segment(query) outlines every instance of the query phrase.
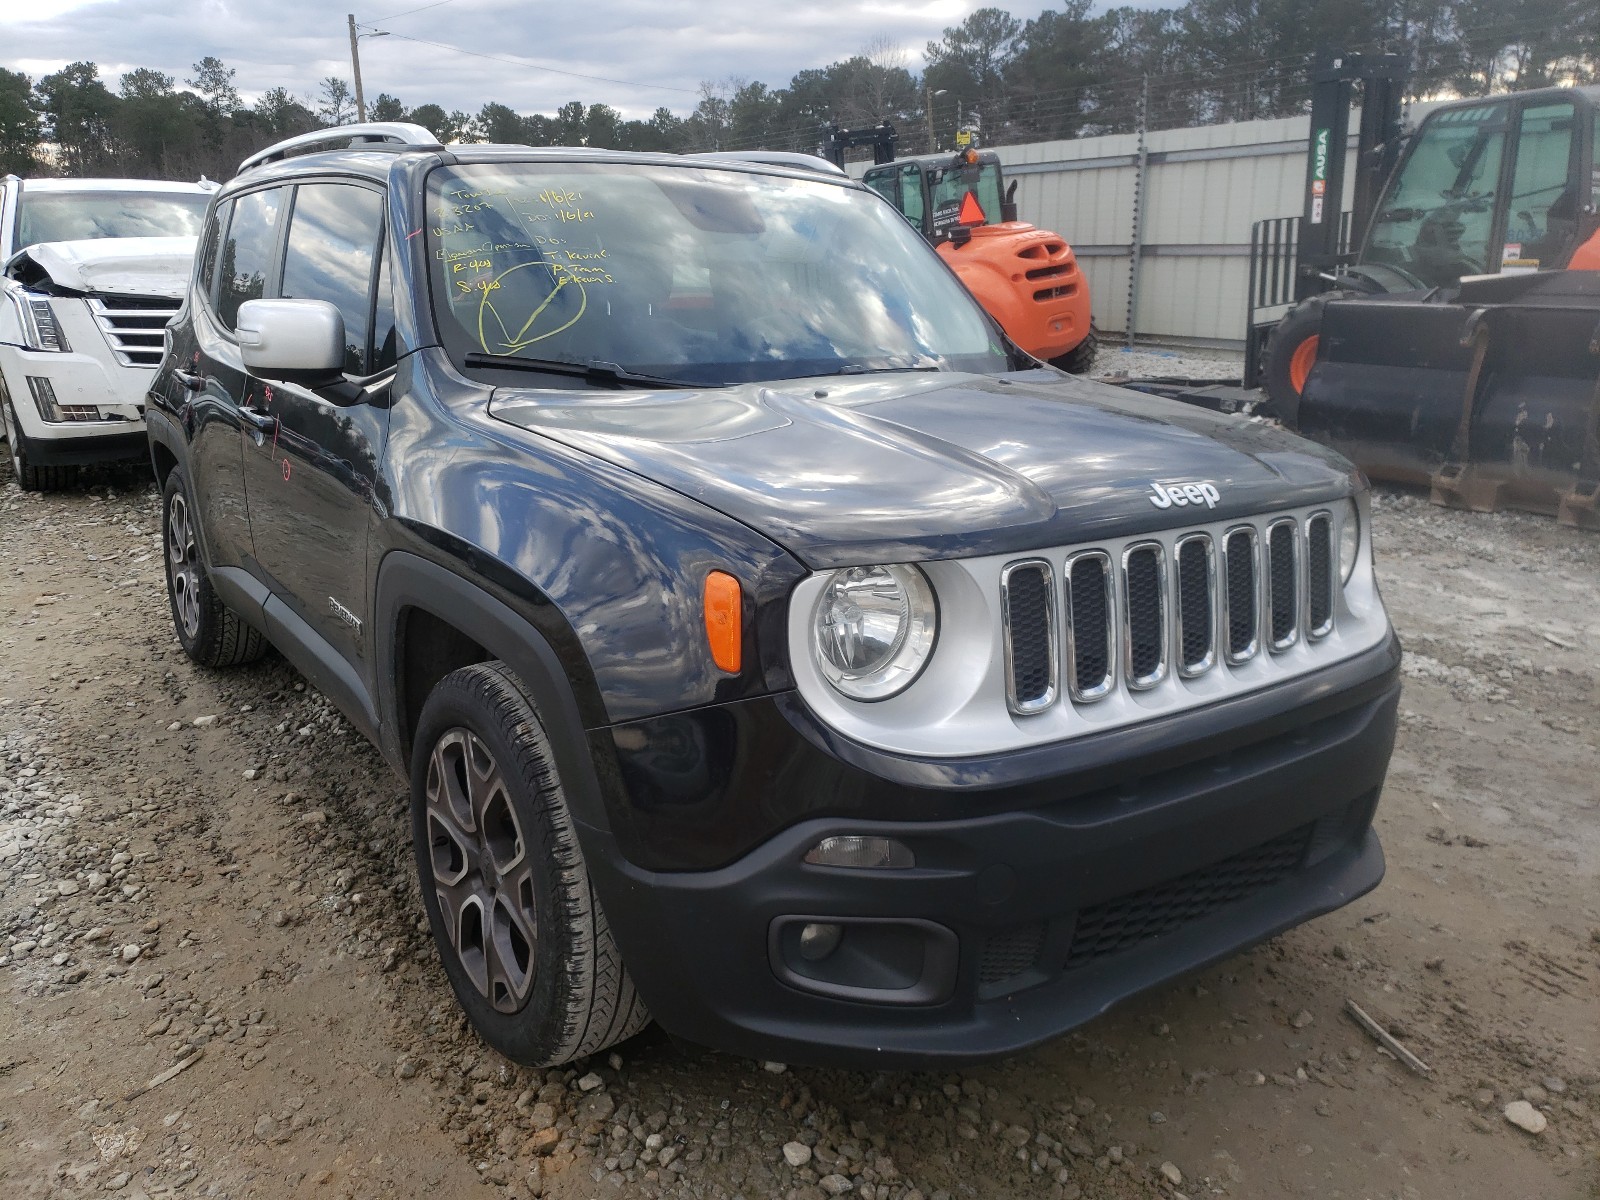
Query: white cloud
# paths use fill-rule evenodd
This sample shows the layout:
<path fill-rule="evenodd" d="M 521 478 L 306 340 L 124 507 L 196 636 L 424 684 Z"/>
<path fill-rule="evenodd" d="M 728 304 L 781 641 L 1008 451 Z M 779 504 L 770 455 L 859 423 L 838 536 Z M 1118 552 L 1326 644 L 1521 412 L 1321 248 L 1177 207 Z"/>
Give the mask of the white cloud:
<path fill-rule="evenodd" d="M 386 0 L 356 18 L 410 38 L 451 45 L 494 58 L 478 57 L 394 37 L 361 39 L 363 87 L 369 99 L 385 91 L 411 106 L 429 102 L 474 113 L 491 99 L 525 112 L 549 112 L 571 100 L 609 103 L 629 116 L 643 116 L 663 105 L 681 114 L 693 108 L 701 82 L 743 78 L 782 88 L 796 72 L 849 57 L 875 38 L 886 37 L 903 47 L 908 68 L 920 69 L 924 44 L 981 5 L 973 0 L 938 0 L 925 4 L 847 0 L 703 0 L 665 4 L 643 0 L 601 0 L 575 5 L 533 4 L 523 0 L 462 0 L 381 21 L 414 5 L 402 0 Z M 94 60 L 113 90 L 119 73 L 140 65 L 169 73 L 182 83 L 201 56 L 214 55 L 237 70 L 236 84 L 247 100 L 276 85 L 310 98 L 324 76 L 350 77 L 345 10 L 311 0 L 29 0 L 26 16 L 7 15 L 2 64 L 37 77 L 73 60 Z M 1023 19 L 1036 15 L 1044 2 L 1005 5 Z M 562 75 L 540 66 L 625 82 L 611 83 Z"/>

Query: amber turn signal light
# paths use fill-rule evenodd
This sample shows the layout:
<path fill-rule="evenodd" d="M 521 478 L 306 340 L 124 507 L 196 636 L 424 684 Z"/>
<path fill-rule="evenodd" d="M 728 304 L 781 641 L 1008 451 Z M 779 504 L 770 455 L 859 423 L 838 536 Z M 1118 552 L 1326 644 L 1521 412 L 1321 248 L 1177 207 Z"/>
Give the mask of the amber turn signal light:
<path fill-rule="evenodd" d="M 739 673 L 742 661 L 742 597 L 740 584 L 733 576 L 721 571 L 712 571 L 706 577 L 703 596 L 705 628 L 713 660 L 718 668 L 728 673 Z"/>

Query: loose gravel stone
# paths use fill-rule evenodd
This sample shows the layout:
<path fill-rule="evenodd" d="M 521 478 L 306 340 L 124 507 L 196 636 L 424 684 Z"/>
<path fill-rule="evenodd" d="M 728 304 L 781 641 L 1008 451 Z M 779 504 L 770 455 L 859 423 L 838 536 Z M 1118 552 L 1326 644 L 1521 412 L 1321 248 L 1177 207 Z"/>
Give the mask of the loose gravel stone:
<path fill-rule="evenodd" d="M 1502 1112 L 1508 1122 L 1533 1135 L 1543 1134 L 1548 1124 L 1548 1119 L 1526 1100 L 1518 1100 L 1507 1105 Z"/>

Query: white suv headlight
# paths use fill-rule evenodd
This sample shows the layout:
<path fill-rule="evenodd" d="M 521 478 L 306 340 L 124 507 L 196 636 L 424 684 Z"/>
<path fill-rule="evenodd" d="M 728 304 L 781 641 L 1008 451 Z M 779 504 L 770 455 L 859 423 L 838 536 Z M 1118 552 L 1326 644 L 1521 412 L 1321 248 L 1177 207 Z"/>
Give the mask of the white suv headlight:
<path fill-rule="evenodd" d="M 922 572 L 910 565 L 850 567 L 834 572 L 817 599 L 811 621 L 812 645 L 820 672 L 832 687 L 851 699 L 871 701 L 889 698 L 909 686 L 925 666 L 937 636 L 937 607 L 931 587 Z"/>
<path fill-rule="evenodd" d="M 12 295 L 19 310 L 24 339 L 28 349 L 36 351 L 70 352 L 70 346 L 56 318 L 48 297 L 34 292 L 24 291 Z"/>

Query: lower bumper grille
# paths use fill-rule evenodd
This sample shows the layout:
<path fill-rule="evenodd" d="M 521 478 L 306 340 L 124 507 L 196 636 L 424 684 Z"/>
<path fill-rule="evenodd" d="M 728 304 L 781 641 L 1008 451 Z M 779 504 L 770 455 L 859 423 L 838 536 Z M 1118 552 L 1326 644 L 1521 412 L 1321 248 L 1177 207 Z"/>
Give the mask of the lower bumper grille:
<path fill-rule="evenodd" d="M 1097 959 L 1124 951 L 1148 939 L 1159 937 L 1281 882 L 1300 864 L 1309 843 L 1313 827 L 1304 826 L 1271 841 L 1168 882 L 1080 910 L 1065 969 L 1082 967 Z"/>
<path fill-rule="evenodd" d="M 1089 906 L 1059 922 L 1033 921 L 998 931 L 984 941 L 978 964 L 979 999 L 992 998 L 1020 986 L 1027 987 L 1049 975 L 1085 967 L 1101 959 L 1130 950 L 1147 941 L 1171 933 L 1283 881 L 1306 861 L 1316 828 L 1326 824 L 1332 836 L 1343 825 L 1338 821 L 1311 823 L 1231 857 L 1160 884 Z M 1069 927 L 1072 935 L 1061 958 L 1062 934 L 1052 936 L 1051 927 L 1057 923 Z"/>

